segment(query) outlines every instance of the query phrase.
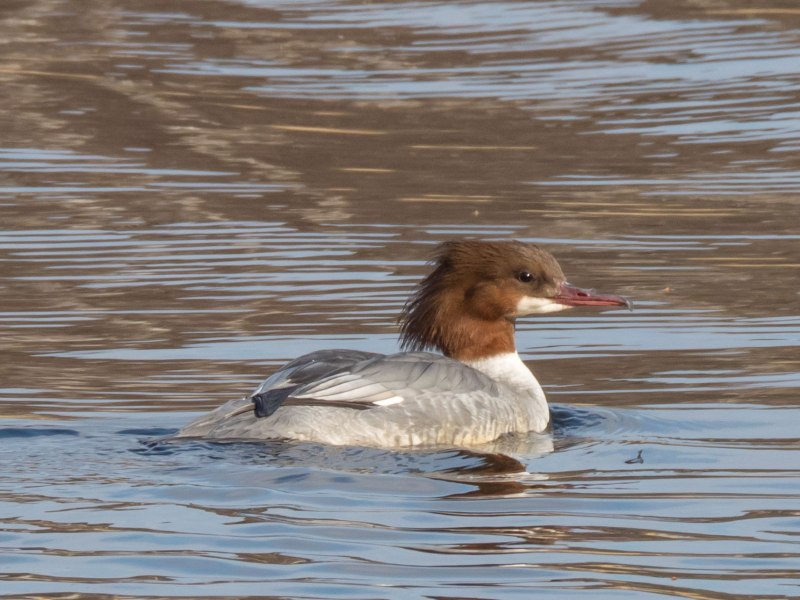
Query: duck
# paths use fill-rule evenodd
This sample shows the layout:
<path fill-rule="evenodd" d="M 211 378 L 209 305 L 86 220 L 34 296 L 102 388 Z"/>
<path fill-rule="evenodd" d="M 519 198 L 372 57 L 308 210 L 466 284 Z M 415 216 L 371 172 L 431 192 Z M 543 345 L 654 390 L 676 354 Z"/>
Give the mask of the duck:
<path fill-rule="evenodd" d="M 551 423 L 550 412 L 542 386 L 518 354 L 515 343 L 515 325 L 517 318 L 556 312 L 575 307 L 633 307 L 626 297 L 571 286 L 554 256 L 538 245 L 517 241 L 460 240 L 440 243 L 431 261 L 432 267 L 405 304 L 399 317 L 400 353 L 385 354 L 349 349 L 323 349 L 306 354 L 283 365 L 245 398 L 231 401 L 187 424 L 174 437 L 213 440 L 277 440 L 392 449 L 428 447 L 475 447 L 508 435 L 546 432 Z"/>

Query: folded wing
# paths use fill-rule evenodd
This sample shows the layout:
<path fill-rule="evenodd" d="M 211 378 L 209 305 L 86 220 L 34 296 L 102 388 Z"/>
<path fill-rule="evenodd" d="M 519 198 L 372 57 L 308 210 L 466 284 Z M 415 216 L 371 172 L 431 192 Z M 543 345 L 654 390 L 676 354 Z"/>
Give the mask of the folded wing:
<path fill-rule="evenodd" d="M 309 405 L 359 409 L 366 409 L 394 405 L 412 401 L 421 394 L 481 392 L 491 394 L 498 393 L 497 384 L 485 375 L 458 362 L 439 355 L 423 352 L 383 355 L 350 351 L 344 356 L 338 351 L 321 351 L 304 356 L 290 364 L 267 380 L 251 397 L 255 405 L 256 416 L 267 417 L 275 412 L 280 406 Z"/>

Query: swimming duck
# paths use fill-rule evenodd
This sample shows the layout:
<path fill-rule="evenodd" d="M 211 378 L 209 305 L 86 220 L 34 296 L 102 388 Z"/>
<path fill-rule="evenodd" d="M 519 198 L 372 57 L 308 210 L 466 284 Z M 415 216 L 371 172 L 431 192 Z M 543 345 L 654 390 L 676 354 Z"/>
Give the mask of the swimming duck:
<path fill-rule="evenodd" d="M 432 271 L 421 281 L 399 317 L 402 352 L 387 355 L 356 350 L 330 349 L 309 353 L 288 363 L 265 380 L 250 396 L 224 405 L 186 425 L 175 437 L 254 440 L 283 439 L 333 444 L 395 448 L 430 446 L 469 447 L 489 442 L 506 434 L 546 431 L 551 415 L 542 387 L 515 350 L 514 331 L 517 317 L 554 312 L 577 306 L 631 306 L 626 298 L 571 286 L 553 255 L 536 245 L 514 241 L 487 241 L 467 240 L 442 243 L 436 251 Z"/>

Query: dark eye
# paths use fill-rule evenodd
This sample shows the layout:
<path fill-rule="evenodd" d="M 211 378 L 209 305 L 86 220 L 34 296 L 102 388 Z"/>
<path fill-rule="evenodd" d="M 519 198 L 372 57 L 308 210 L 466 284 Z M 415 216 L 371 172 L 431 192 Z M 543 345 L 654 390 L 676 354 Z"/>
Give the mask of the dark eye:
<path fill-rule="evenodd" d="M 525 271 L 521 272 L 517 274 L 517 279 L 521 282 L 525 283 L 529 283 L 535 279 L 534 275 L 529 272 Z"/>

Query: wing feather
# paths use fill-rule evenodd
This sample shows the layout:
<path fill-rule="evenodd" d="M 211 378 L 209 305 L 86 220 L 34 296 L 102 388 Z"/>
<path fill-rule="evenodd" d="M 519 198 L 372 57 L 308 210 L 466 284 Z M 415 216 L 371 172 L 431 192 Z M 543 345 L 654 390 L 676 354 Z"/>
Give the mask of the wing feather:
<path fill-rule="evenodd" d="M 402 353 L 387 356 L 368 353 L 355 353 L 346 360 L 337 360 L 330 350 L 305 356 L 287 366 L 285 376 L 271 378 L 273 387 L 267 388 L 268 379 L 251 398 L 256 405 L 256 416 L 268 417 L 282 405 L 308 405 L 363 409 L 396 405 L 424 395 L 438 394 L 497 393 L 496 383 L 482 373 L 452 359 L 426 352 Z M 324 362 L 326 369 L 321 368 L 319 362 Z"/>
<path fill-rule="evenodd" d="M 382 383 L 356 376 L 350 373 L 346 373 L 334 377 L 331 381 L 326 384 L 304 387 L 292 394 L 294 399 L 309 398 L 334 402 L 341 400 L 352 402 L 372 403 L 384 400 L 396 395 L 394 391 L 388 388 Z"/>

